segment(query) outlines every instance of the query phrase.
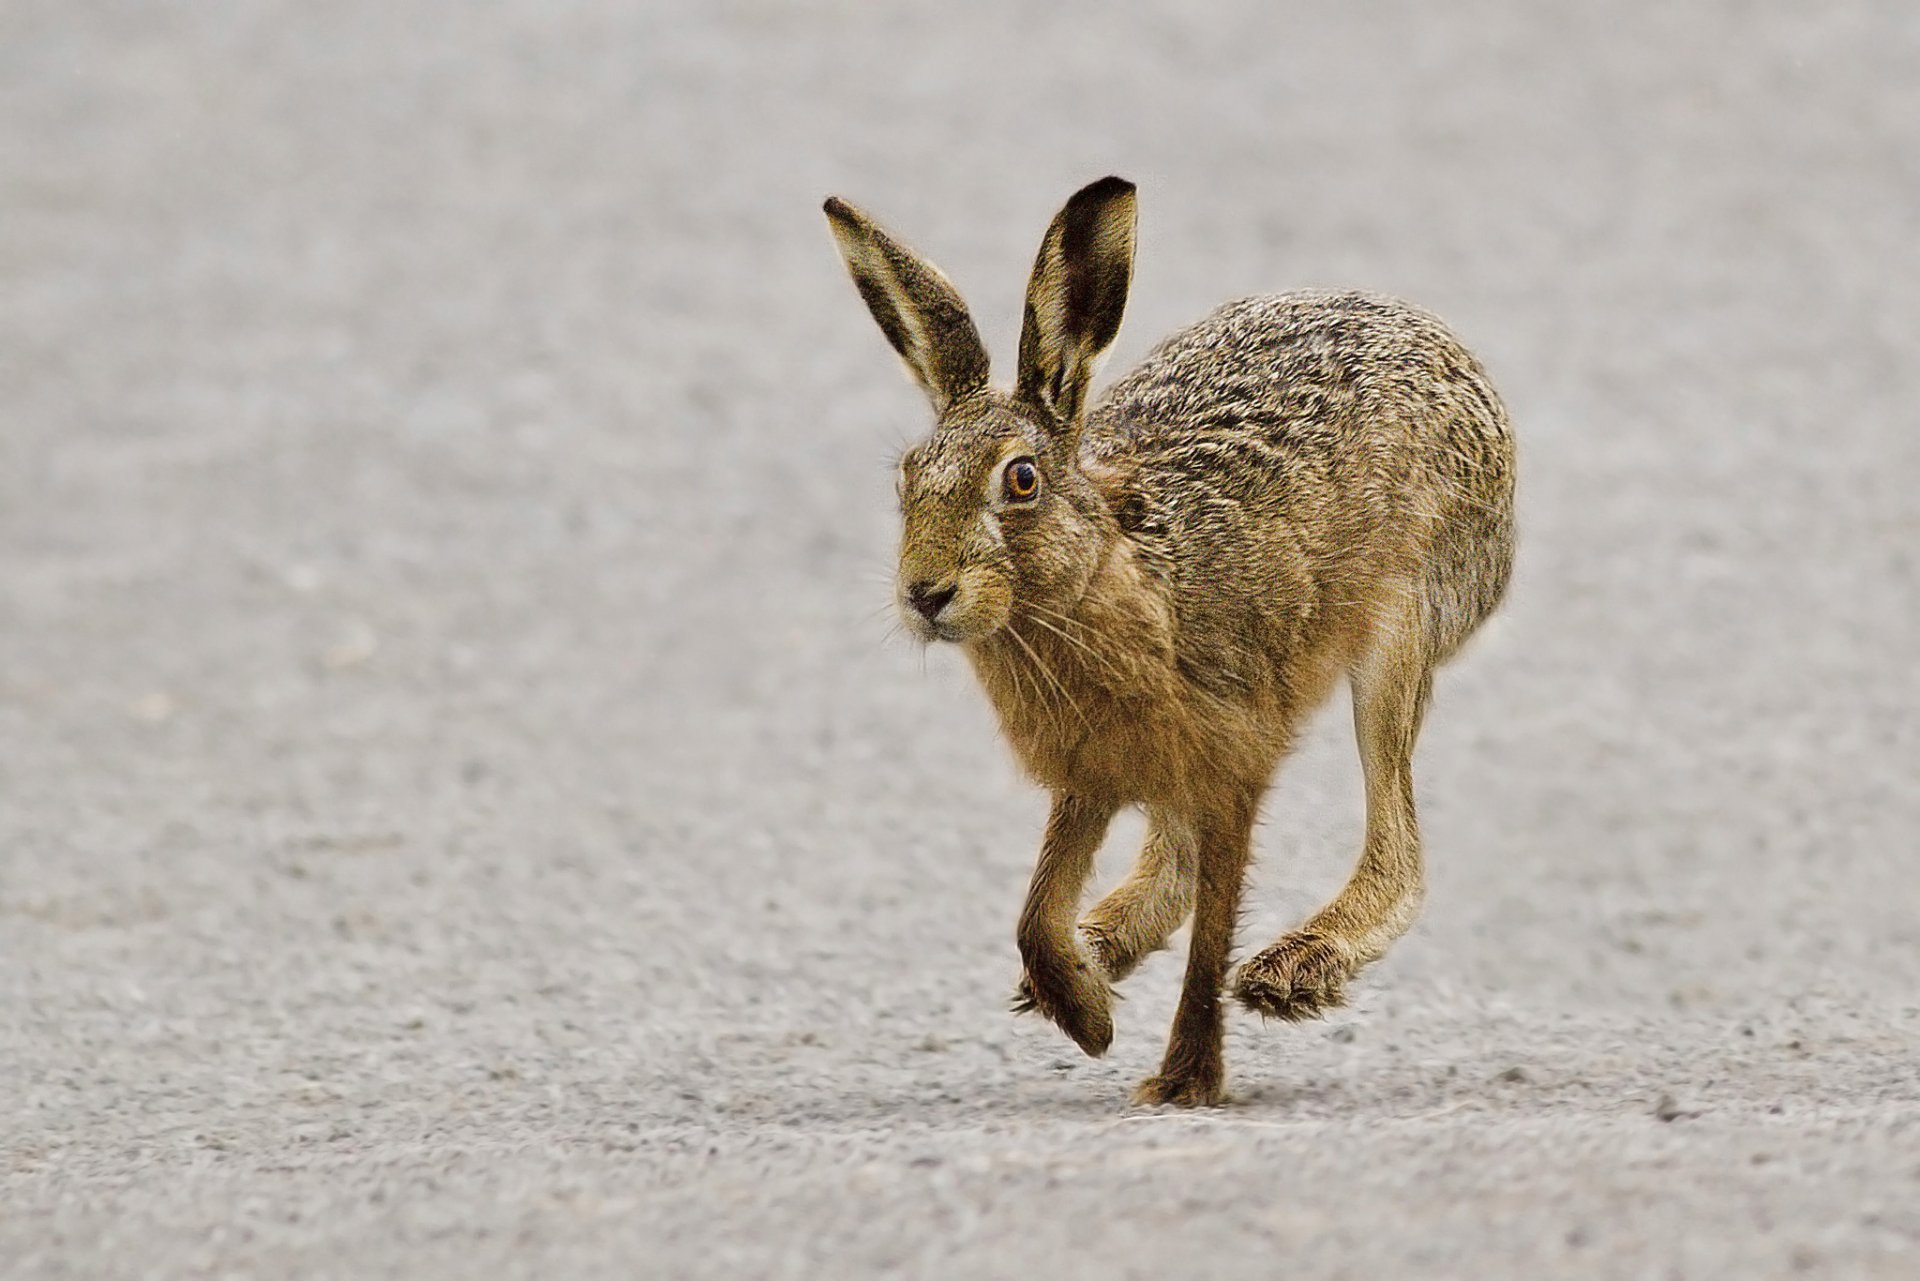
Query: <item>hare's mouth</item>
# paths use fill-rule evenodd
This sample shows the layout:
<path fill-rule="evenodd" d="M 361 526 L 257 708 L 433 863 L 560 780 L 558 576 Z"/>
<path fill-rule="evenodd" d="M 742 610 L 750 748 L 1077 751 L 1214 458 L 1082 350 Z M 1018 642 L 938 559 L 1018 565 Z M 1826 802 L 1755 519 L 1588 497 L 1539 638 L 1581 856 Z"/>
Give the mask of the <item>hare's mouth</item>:
<path fill-rule="evenodd" d="M 985 632 L 980 628 L 944 618 L 927 619 L 912 610 L 908 609 L 900 611 L 905 625 L 914 637 L 924 643 L 942 642 L 959 644 L 984 639 Z"/>
<path fill-rule="evenodd" d="M 1004 620 L 980 617 L 975 611 L 950 609 L 929 617 L 911 606 L 904 606 L 899 612 L 903 627 L 916 639 L 923 643 L 971 644 L 984 641 L 999 630 Z"/>

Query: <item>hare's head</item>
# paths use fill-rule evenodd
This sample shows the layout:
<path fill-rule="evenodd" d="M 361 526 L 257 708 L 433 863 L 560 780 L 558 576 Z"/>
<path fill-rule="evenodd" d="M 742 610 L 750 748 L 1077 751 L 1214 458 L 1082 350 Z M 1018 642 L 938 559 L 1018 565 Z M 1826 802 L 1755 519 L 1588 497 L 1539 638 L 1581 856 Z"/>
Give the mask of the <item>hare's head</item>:
<path fill-rule="evenodd" d="M 1046 232 L 1028 287 L 1015 386 L 1010 392 L 988 387 L 989 360 L 964 303 L 946 277 L 845 201 L 830 198 L 824 207 L 848 269 L 877 322 L 931 402 L 938 420 L 931 435 L 902 456 L 898 481 L 904 525 L 896 586 L 900 612 L 910 630 L 925 640 L 976 641 L 989 637 L 1025 609 L 1041 617 L 1069 610 L 1085 589 L 1115 528 L 1102 500 L 1079 466 L 1078 447 L 1094 363 L 1114 338 L 1122 317 L 1134 257 L 1134 186 L 1110 176 L 1073 195 Z"/>

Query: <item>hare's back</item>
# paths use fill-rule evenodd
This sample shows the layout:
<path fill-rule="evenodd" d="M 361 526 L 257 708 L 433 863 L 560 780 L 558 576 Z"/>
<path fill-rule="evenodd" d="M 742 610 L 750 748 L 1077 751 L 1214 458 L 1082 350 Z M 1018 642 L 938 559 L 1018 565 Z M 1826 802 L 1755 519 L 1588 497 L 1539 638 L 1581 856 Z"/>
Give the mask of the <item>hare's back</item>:
<path fill-rule="evenodd" d="M 1476 620 L 1499 598 L 1510 558 L 1513 463 L 1509 420 L 1481 364 L 1435 316 L 1399 300 L 1360 292 L 1307 291 L 1241 299 L 1168 338 L 1110 388 L 1090 415 L 1085 452 L 1129 474 L 1174 557 L 1263 558 L 1281 543 L 1297 550 L 1322 585 L 1353 576 L 1409 571 L 1429 584 L 1431 595 L 1470 596 Z"/>
<path fill-rule="evenodd" d="M 1485 507 L 1511 488 L 1511 442 L 1507 416 L 1481 364 L 1432 314 L 1396 299 L 1359 292 L 1303 291 L 1238 300 L 1163 341 L 1105 393 L 1091 415 L 1085 448 L 1099 460 L 1126 461 L 1139 470 L 1173 472 L 1244 497 L 1284 480 L 1304 484 L 1316 478 L 1337 493 L 1299 496 L 1333 498 L 1341 492 L 1395 493 L 1420 504 L 1435 490 Z"/>
<path fill-rule="evenodd" d="M 1275 445 L 1363 448 L 1368 437 L 1425 434 L 1464 418 L 1490 436 L 1506 436 L 1506 417 L 1481 365 L 1436 316 L 1397 299 L 1361 292 L 1303 291 L 1247 298 L 1226 304 L 1199 322 L 1168 337 L 1106 392 L 1091 417 L 1100 452 L 1150 446 L 1157 437 L 1193 438 L 1205 434 L 1258 436 Z"/>

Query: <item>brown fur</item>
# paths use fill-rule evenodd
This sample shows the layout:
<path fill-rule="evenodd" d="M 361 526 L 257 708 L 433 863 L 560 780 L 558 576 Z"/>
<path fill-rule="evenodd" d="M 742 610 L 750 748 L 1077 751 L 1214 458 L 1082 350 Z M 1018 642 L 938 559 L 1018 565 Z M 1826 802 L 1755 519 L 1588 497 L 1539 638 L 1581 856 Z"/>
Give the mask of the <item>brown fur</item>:
<path fill-rule="evenodd" d="M 1077 193 L 1050 227 L 1030 282 L 1015 392 L 988 387 L 986 356 L 959 296 L 940 274 L 843 201 L 826 208 L 861 293 L 940 415 L 934 434 L 902 459 L 901 615 L 918 636 L 962 645 L 1020 762 L 1054 800 L 1017 938 L 1025 972 L 1021 996 L 1095 1056 L 1111 1041 L 1110 989 L 1192 914 L 1194 926 L 1183 992 L 1162 1069 L 1135 1092 L 1140 1103 L 1213 1104 L 1225 1097 L 1220 1004 L 1257 807 L 1297 731 L 1343 675 L 1350 681 L 1368 802 L 1365 844 L 1353 878 L 1328 906 L 1240 966 L 1233 993 L 1259 1013 L 1298 1020 L 1343 1002 L 1346 982 L 1410 926 L 1424 890 L 1410 763 L 1434 672 L 1500 601 L 1512 560 L 1513 446 L 1505 412 L 1478 362 L 1435 318 L 1402 302 L 1358 293 L 1296 293 L 1235 301 L 1165 341 L 1088 410 L 1091 364 L 1117 331 L 1133 260 L 1134 189 L 1108 178 Z M 1081 896 L 1111 816 L 1129 804 L 1147 809 L 1151 831 L 1135 871 L 1075 925 Z M 1026 457 L 1038 468 L 1039 496 L 1018 502 L 1008 467 Z"/>

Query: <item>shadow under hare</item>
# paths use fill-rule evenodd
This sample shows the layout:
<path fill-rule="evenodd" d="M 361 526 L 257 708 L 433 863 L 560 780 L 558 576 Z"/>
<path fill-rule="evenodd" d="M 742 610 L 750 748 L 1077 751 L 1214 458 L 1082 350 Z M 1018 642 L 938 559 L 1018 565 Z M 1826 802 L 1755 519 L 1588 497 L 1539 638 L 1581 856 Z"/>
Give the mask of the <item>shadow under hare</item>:
<path fill-rule="evenodd" d="M 1364 846 L 1352 878 L 1327 906 L 1238 966 L 1230 991 L 1261 1014 L 1301 1020 L 1343 1003 L 1346 982 L 1409 928 L 1424 891 L 1410 764 L 1435 670 L 1499 603 L 1511 568 L 1514 461 L 1508 418 L 1481 365 L 1435 317 L 1397 300 L 1355 292 L 1299 292 L 1237 300 L 1167 339 L 1090 405 L 1092 368 L 1120 326 L 1132 269 L 1137 208 L 1133 184 L 1109 176 L 1074 194 L 1049 227 L 1030 276 L 1013 388 L 990 387 L 988 358 L 963 301 L 945 276 L 848 203 L 829 198 L 824 211 L 862 298 L 936 411 L 936 428 L 900 461 L 899 612 L 914 635 L 962 647 L 1024 769 L 1051 792 L 1051 809 L 1017 934 L 1025 975 L 1019 996 L 1097 1057 L 1112 1041 L 1111 987 L 1192 917 L 1185 981 L 1164 1062 L 1133 1095 L 1140 1104 L 1214 1105 L 1225 1097 L 1220 1005 L 1260 799 L 1303 723 L 1343 675 L 1351 684 L 1367 811 Z M 1124 805 L 1144 808 L 1150 832 L 1132 873 L 1076 922 L 1083 891 L 1110 820 Z"/>

